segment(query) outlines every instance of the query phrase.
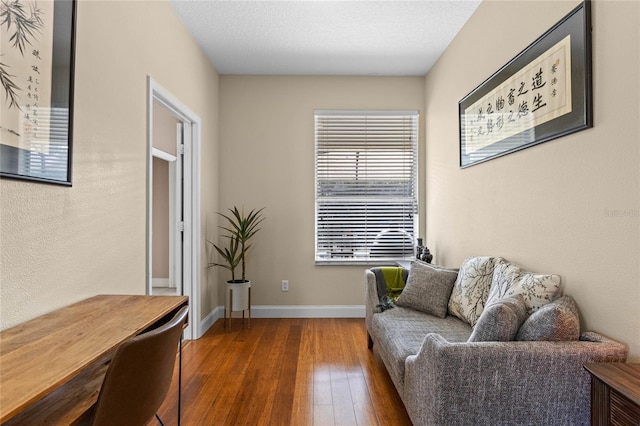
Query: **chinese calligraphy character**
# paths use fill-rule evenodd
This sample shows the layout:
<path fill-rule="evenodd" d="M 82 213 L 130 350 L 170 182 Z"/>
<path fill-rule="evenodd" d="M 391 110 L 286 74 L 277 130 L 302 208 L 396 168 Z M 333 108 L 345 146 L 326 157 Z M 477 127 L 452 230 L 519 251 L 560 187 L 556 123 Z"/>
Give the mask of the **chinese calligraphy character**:
<path fill-rule="evenodd" d="M 492 119 L 489 119 L 487 123 L 487 127 L 488 133 L 492 133 L 493 131 L 494 124 Z"/>
<path fill-rule="evenodd" d="M 532 90 L 540 89 L 541 88 L 545 85 L 546 85 L 546 81 L 544 81 L 542 77 L 543 72 L 541 67 L 539 70 L 532 79 L 533 79 L 532 86 Z"/>
<path fill-rule="evenodd" d="M 40 74 L 38 66 L 33 66 L 31 67 L 33 71 L 39 74 Z"/>
<path fill-rule="evenodd" d="M 521 84 L 519 89 L 518 94 L 517 96 L 521 96 L 529 92 L 527 91 L 529 90 L 523 90 L 525 87 L 525 82 L 521 82 L 520 84 Z"/>
<path fill-rule="evenodd" d="M 557 84 L 558 81 L 556 77 L 554 77 L 551 82 L 553 86 L 554 85 Z"/>
<path fill-rule="evenodd" d="M 502 115 L 500 115 L 496 121 L 496 127 L 499 129 L 497 130 L 501 130 L 504 124 L 504 119 Z"/>
<path fill-rule="evenodd" d="M 547 105 L 547 102 L 543 103 L 542 98 L 542 96 L 539 92 L 535 97 L 533 102 L 533 106 L 536 107 L 530 112 L 534 112 L 543 107 Z"/>
<path fill-rule="evenodd" d="M 557 90 L 555 89 L 553 89 L 551 93 L 551 96 L 554 97 L 557 95 Z"/>
<path fill-rule="evenodd" d="M 33 56 L 38 59 L 42 59 L 41 58 L 39 54 L 39 50 L 33 50 L 32 53 Z"/>
<path fill-rule="evenodd" d="M 492 114 L 493 112 L 493 106 L 490 102 L 487 107 L 487 111 L 486 109 L 487 114 Z"/>
<path fill-rule="evenodd" d="M 481 108 L 483 107 L 479 108 L 477 116 L 478 117 L 478 121 L 480 121 L 484 119 L 483 108 Z"/>
<path fill-rule="evenodd" d="M 513 105 L 515 101 L 514 95 L 515 89 L 511 88 L 508 95 L 508 101 L 509 105 Z"/>
<path fill-rule="evenodd" d="M 504 98 L 501 96 L 499 96 L 495 103 L 496 109 L 498 111 L 502 110 L 504 108 L 505 102 Z"/>
<path fill-rule="evenodd" d="M 527 101 L 525 100 L 523 100 L 520 104 L 518 108 L 518 118 L 525 116 L 529 112 L 528 107 Z"/>

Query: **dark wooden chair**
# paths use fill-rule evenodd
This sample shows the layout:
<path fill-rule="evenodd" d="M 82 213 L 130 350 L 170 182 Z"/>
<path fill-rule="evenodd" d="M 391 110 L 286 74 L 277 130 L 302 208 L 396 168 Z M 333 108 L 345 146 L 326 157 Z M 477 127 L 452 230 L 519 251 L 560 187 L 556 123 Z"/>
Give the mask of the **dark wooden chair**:
<path fill-rule="evenodd" d="M 189 308 L 185 306 L 179 310 L 173 318 L 159 327 L 125 341 L 116 350 L 108 368 L 96 403 L 90 424 L 94 426 L 124 425 L 139 426 L 146 425 L 155 415 L 159 422 L 163 424 L 157 413 L 168 392 L 172 379 L 177 352 Z"/>

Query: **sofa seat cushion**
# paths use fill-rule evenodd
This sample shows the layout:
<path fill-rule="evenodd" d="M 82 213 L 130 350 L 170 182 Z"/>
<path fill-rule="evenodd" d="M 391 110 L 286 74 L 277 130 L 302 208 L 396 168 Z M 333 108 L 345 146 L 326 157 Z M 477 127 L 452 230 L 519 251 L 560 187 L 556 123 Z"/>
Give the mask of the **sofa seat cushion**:
<path fill-rule="evenodd" d="M 418 353 L 426 335 L 430 333 L 437 333 L 450 342 L 466 342 L 470 337 L 472 330 L 468 324 L 453 316 L 448 316 L 440 318 L 411 309 L 397 306 L 391 309 L 373 315 L 371 333 L 375 346 L 380 354 L 395 385 L 401 395 L 404 384 L 405 361 L 407 357 Z"/>

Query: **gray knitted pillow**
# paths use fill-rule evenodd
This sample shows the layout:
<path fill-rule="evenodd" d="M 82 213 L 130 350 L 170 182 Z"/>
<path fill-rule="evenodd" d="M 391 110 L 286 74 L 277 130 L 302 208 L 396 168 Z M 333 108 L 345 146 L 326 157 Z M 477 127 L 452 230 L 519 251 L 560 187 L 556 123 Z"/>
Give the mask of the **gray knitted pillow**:
<path fill-rule="evenodd" d="M 483 311 L 477 322 L 469 339 L 468 342 L 493 341 L 512 341 L 516 336 L 520 327 L 527 317 L 525 300 L 521 294 L 504 298 L 485 306 Z"/>
<path fill-rule="evenodd" d="M 458 274 L 457 270 L 447 269 L 432 265 L 416 262 L 412 262 L 407 281 L 404 289 L 396 301 L 396 305 L 411 308 L 417 310 L 442 318 L 446 317 L 447 311 L 447 307 L 453 286 L 456 280 Z"/>
<path fill-rule="evenodd" d="M 543 306 L 533 313 L 523 324 L 517 334 L 516 340 L 527 341 L 565 341 L 578 340 L 580 335 L 580 327 L 579 316 L 576 304 L 570 296 L 565 295 Z"/>

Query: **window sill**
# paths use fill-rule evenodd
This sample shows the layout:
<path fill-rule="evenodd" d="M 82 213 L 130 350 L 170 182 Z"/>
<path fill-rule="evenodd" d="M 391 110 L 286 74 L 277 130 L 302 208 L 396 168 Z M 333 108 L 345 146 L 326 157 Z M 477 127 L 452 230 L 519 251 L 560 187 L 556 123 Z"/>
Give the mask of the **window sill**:
<path fill-rule="evenodd" d="M 396 266 L 400 263 L 410 262 L 414 258 L 400 258 L 396 259 L 369 259 L 364 260 L 349 259 L 341 260 L 333 259 L 321 260 L 315 259 L 315 266 Z"/>

